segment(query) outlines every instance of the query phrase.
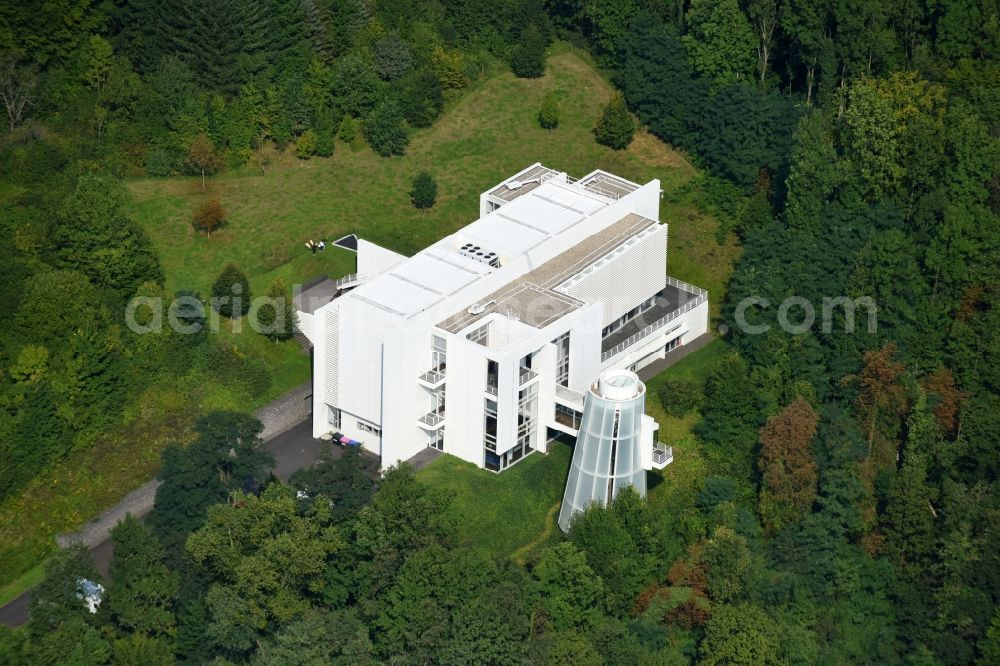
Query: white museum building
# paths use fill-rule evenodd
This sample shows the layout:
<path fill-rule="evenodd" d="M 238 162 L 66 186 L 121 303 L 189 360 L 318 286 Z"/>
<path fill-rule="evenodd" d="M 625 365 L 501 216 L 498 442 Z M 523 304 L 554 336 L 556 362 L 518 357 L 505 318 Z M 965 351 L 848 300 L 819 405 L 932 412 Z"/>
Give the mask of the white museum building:
<path fill-rule="evenodd" d="M 357 274 L 303 286 L 296 295 L 300 331 L 313 346 L 313 436 L 336 432 L 363 445 L 387 467 L 432 447 L 498 473 L 545 446 L 557 434 L 578 435 L 585 395 L 608 369 L 637 370 L 664 357 L 665 353 L 706 333 L 709 317 L 706 291 L 667 276 L 667 224 L 659 223 L 660 181 L 639 185 L 600 170 L 578 179 L 536 163 L 480 196 L 480 218 L 409 258 L 357 238 Z M 672 460 L 670 448 L 658 443 L 656 421 L 641 414 L 640 459 L 642 469 L 662 468 Z"/>

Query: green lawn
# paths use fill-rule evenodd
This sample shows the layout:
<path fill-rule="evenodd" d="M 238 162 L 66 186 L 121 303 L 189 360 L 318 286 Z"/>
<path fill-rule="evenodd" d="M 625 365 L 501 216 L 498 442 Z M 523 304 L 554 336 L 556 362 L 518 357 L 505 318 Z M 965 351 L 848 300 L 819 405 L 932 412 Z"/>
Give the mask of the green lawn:
<path fill-rule="evenodd" d="M 615 151 L 595 143 L 591 129 L 613 89 L 583 56 L 560 45 L 561 53 L 550 58 L 547 76 L 529 81 L 504 72 L 479 83 L 459 99 L 433 127 L 416 132 L 405 156 L 387 159 L 339 143 L 333 157 L 300 161 L 289 151 L 274 157 L 265 174 L 248 169 L 211 178 L 207 191 L 216 193 L 229 213 L 227 225 L 209 238 L 192 231 L 188 212 L 205 193 L 198 178 L 141 179 L 128 182 L 130 215 L 144 227 L 152 239 L 165 269 L 167 292 L 188 288 L 207 294 L 214 279 L 226 262 L 235 260 L 249 275 L 253 294 L 262 294 L 276 276 L 292 286 L 322 274 L 335 277 L 354 271 L 354 254 L 335 248 L 311 256 L 304 244 L 308 239 L 332 241 L 345 233 L 353 233 L 409 256 L 478 217 L 478 194 L 536 160 L 579 177 L 599 167 L 641 183 L 659 177 L 666 194 L 660 217 L 670 225 L 670 274 L 708 289 L 714 314 L 739 251 L 733 240 L 720 245 L 715 240 L 716 221 L 700 213 L 686 187 L 697 172 L 682 154 L 642 131 L 626 151 Z M 272 394 L 276 395 L 308 379 L 308 366 L 294 344 L 275 345 L 245 328 L 239 347 L 265 360 L 274 377 Z M 407 196 L 413 176 L 426 168 L 440 184 L 437 205 L 424 213 L 413 208 Z M 541 130 L 536 120 L 543 96 L 552 90 L 560 101 L 561 123 L 555 131 Z"/>
<path fill-rule="evenodd" d="M 709 373 L 717 362 L 729 349 L 729 345 L 720 338 L 716 338 L 703 348 L 685 357 L 667 369 L 646 382 L 647 392 L 646 412 L 655 418 L 661 425 L 660 439 L 666 443 L 683 438 L 691 432 L 690 428 L 697 419 L 697 414 L 693 412 L 680 419 L 668 415 L 664 410 L 657 394 L 659 388 L 666 379 L 689 379 L 703 386 Z"/>
<path fill-rule="evenodd" d="M 572 455 L 572 448 L 563 443 L 551 442 L 548 454 L 536 453 L 498 475 L 478 468 L 453 456 L 442 456 L 417 473 L 417 478 L 422 482 L 450 490 L 454 496 L 451 510 L 457 522 L 460 538 L 467 544 L 479 547 L 498 557 L 506 557 L 530 544 L 539 545 L 552 536 L 551 529 L 547 535 L 546 530 L 551 509 L 561 500 Z"/>
<path fill-rule="evenodd" d="M 672 463 L 662 470 L 650 472 L 650 501 L 653 506 L 666 507 L 684 505 L 676 499 L 680 495 L 691 495 L 696 491 L 705 474 L 705 463 L 701 453 L 701 443 L 692 433 L 693 427 L 701 418 L 696 410 L 681 418 L 672 417 L 665 412 L 657 395 L 657 389 L 667 378 L 692 380 L 703 386 L 708 375 L 718 360 L 731 349 L 727 343 L 717 338 L 701 349 L 685 357 L 669 368 L 646 382 L 647 389 L 646 412 L 660 423 L 660 441 L 673 447 L 674 457 Z"/>
<path fill-rule="evenodd" d="M 22 575 L 9 583 L 0 586 L 0 606 L 3 606 L 19 596 L 24 592 L 38 584 L 44 579 L 45 567 L 44 563 L 40 563 L 33 567 Z"/>

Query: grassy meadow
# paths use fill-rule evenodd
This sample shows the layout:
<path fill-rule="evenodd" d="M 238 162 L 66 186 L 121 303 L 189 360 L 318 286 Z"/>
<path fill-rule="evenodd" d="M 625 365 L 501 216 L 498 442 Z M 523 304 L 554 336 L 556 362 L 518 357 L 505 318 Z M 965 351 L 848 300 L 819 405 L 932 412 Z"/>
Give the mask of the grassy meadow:
<path fill-rule="evenodd" d="M 451 106 L 432 127 L 415 133 L 404 157 L 382 158 L 366 148 L 355 150 L 339 141 L 333 157 L 297 160 L 290 150 L 274 159 L 264 172 L 247 170 L 210 177 L 207 190 L 202 190 L 200 178 L 140 179 L 128 183 L 130 214 L 145 228 L 154 242 L 165 269 L 168 290 L 196 289 L 205 294 L 226 261 L 235 261 L 249 274 L 254 290 L 263 290 L 274 276 L 300 283 L 320 274 L 335 276 L 353 270 L 353 256 L 336 250 L 311 256 L 303 244 L 310 239 L 331 241 L 349 232 L 409 256 L 478 217 L 478 194 L 536 161 L 579 177 L 599 167 L 641 183 L 658 177 L 666 194 L 678 192 L 697 172 L 683 155 L 643 131 L 626 151 L 615 151 L 595 143 L 591 129 L 613 89 L 582 56 L 568 50 L 550 58 L 547 76 L 537 80 L 519 79 L 507 72 L 481 82 Z M 716 244 L 713 219 L 700 214 L 688 196 L 665 204 L 660 217 L 671 225 L 670 273 L 707 289 L 716 304 L 737 254 L 735 243 Z M 209 238 L 192 230 L 189 212 L 206 191 L 217 195 L 229 213 L 228 224 Z M 413 208 L 408 195 L 413 177 L 421 170 L 428 170 L 438 182 L 438 202 L 425 213 Z M 544 95 L 551 90 L 560 102 L 560 128 L 549 132 L 540 128 L 536 119 Z"/>

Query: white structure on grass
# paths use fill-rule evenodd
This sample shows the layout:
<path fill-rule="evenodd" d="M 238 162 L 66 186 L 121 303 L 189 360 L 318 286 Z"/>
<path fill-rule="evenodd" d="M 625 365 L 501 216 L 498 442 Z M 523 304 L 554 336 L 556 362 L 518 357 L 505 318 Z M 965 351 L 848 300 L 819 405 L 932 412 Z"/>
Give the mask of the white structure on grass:
<path fill-rule="evenodd" d="M 671 349 L 707 332 L 708 305 L 705 291 L 667 277 L 667 225 L 658 223 L 660 181 L 639 185 L 598 170 L 578 180 L 537 163 L 480 196 L 480 219 L 409 258 L 363 240 L 357 240 L 357 275 L 305 286 L 297 296 L 300 329 L 313 345 L 313 435 L 335 432 L 359 441 L 388 467 L 431 446 L 498 473 L 535 451 L 545 451 L 547 442 L 556 434 L 577 435 L 585 393 L 604 369 L 637 369 L 661 358 Z M 655 420 L 642 418 L 639 463 L 646 470 L 670 463 L 670 449 L 657 444 Z"/>
<path fill-rule="evenodd" d="M 624 487 L 633 486 L 639 494 L 644 496 L 646 492 L 646 477 L 643 465 L 643 451 L 653 446 L 652 437 L 656 423 L 644 413 L 645 387 L 633 371 L 612 369 L 604 372 L 585 394 L 581 423 L 560 511 L 558 523 L 562 531 L 568 531 L 573 517 L 593 503 L 607 505 Z"/>

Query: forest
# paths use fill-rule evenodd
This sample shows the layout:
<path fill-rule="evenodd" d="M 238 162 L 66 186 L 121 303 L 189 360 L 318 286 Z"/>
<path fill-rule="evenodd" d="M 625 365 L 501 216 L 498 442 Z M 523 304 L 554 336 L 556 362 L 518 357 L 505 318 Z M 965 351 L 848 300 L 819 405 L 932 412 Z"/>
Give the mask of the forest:
<path fill-rule="evenodd" d="M 995 0 L 417 0 L 54 0 L 0 3 L 0 93 L 7 119 L 0 141 L 0 501 L 11 503 L 41 473 L 121 427 L 166 428 L 181 420 L 190 434 L 164 449 L 153 513 L 118 525 L 104 600 L 91 614 L 78 598 L 78 580 L 100 578 L 85 548 L 60 550 L 49 559 L 25 628 L 0 630 L 0 662 L 12 664 L 877 664 L 1000 664 L 1000 10 Z M 493 557 L 459 538 L 446 491 L 421 482 L 405 465 L 379 476 L 363 455 L 328 459 L 282 483 L 272 476 L 256 418 L 226 408 L 197 413 L 183 396 L 191 390 L 249 405 L 268 392 L 272 379 L 262 362 L 222 336 L 137 335 L 124 326 L 124 306 L 134 295 L 164 295 L 165 273 L 150 237 L 126 213 L 126 180 L 268 169 L 275 149 L 318 160 L 361 140 L 385 160 L 404 153 L 414 131 L 433 125 L 447 106 L 499 66 L 527 79 L 545 75 L 547 52 L 557 42 L 585 50 L 619 91 L 594 134 L 602 144 L 625 149 L 638 123 L 702 169 L 703 205 L 742 249 L 715 323 L 729 349 L 699 381 L 671 380 L 657 398 L 667 412 L 694 417 L 694 443 L 704 462 L 697 482 L 654 506 L 631 491 L 578 517 L 568 535 L 520 560 Z M 836 309 L 830 324 L 784 330 L 826 299 L 868 297 L 876 303 L 876 326 Z M 800 305 L 788 312 L 776 306 L 792 296 Z M 21 570 L 33 554 L 0 567 Z"/>

